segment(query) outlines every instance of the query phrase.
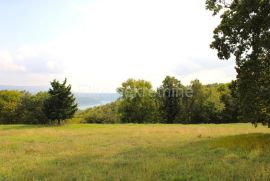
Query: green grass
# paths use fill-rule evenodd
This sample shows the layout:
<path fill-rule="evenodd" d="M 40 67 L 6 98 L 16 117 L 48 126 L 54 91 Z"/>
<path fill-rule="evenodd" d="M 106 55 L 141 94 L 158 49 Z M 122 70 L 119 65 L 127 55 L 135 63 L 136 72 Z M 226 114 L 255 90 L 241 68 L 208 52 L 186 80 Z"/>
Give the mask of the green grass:
<path fill-rule="evenodd" d="M 18 180 L 22 181 L 41 180 L 119 180 L 189 180 L 270 180 L 270 129 L 263 127 L 255 128 L 249 124 L 209 125 L 160 125 L 68 125 L 60 127 L 47 127 L 22 125 L 0 126 L 0 180 Z"/>

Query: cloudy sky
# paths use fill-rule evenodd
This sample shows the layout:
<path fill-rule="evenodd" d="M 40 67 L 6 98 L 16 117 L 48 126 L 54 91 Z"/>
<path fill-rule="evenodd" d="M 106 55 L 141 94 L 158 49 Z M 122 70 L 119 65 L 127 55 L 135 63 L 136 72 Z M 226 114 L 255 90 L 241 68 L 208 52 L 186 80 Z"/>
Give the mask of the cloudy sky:
<path fill-rule="evenodd" d="M 61 80 L 66 76 L 76 92 L 113 92 L 124 81 L 129 78 L 143 79 L 151 81 L 155 87 L 160 85 L 166 75 L 176 76 L 185 84 L 196 78 L 200 79 L 203 83 L 228 82 L 235 78 L 234 62 L 217 60 L 216 52 L 210 49 L 209 45 L 212 39 L 212 32 L 219 20 L 211 16 L 211 13 L 205 10 L 205 0 L 190 0 L 186 1 L 176 0 L 48 0 L 41 1 L 32 0 L 10 0 L 0 2 L 0 85 L 41 86 L 49 85 L 50 81 L 55 78 Z"/>

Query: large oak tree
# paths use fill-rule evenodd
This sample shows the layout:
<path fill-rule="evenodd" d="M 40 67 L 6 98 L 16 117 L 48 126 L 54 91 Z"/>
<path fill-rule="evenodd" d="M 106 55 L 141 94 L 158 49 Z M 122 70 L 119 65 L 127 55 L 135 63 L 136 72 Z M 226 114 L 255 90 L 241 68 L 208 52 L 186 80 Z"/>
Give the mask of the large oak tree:
<path fill-rule="evenodd" d="M 220 15 L 221 21 L 217 28 L 214 31 L 214 40 L 211 45 L 211 48 L 218 50 L 218 57 L 221 59 L 229 59 L 233 56 L 236 60 L 237 80 L 237 84 L 242 115 L 244 119 L 253 122 L 254 124 L 261 123 L 270 126 L 270 44 L 270 0 L 206 0 L 206 8 L 212 11 L 214 15 Z"/>

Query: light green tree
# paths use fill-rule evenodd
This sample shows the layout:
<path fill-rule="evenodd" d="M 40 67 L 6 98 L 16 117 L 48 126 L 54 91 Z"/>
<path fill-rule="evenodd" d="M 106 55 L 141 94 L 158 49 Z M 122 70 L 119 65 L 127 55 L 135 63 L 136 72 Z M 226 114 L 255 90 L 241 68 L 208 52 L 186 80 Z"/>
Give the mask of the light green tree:
<path fill-rule="evenodd" d="M 150 82 L 142 80 L 139 80 L 129 79 L 125 82 L 121 84 L 123 85 L 117 89 L 117 92 L 121 95 L 119 108 L 119 112 L 121 116 L 121 121 L 124 123 L 143 123 L 156 122 L 158 111 L 157 102 L 155 98 L 156 93 L 152 90 L 152 86 Z"/>
<path fill-rule="evenodd" d="M 17 115 L 17 109 L 23 95 L 24 94 L 22 92 L 14 91 L 3 90 L 5 91 L 0 91 L 0 124 L 12 124 L 16 123 Z"/>

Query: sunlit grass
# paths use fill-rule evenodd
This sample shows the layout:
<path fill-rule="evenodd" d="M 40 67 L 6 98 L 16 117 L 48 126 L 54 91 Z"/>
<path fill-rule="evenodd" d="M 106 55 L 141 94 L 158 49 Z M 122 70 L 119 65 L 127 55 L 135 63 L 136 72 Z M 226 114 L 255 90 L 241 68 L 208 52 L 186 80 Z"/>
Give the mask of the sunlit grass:
<path fill-rule="evenodd" d="M 261 126 L 256 128 L 249 124 L 209 125 L 157 125 L 67 125 L 60 127 L 49 127 L 20 125 L 0 126 L 0 180 L 270 180 L 270 129 Z"/>

